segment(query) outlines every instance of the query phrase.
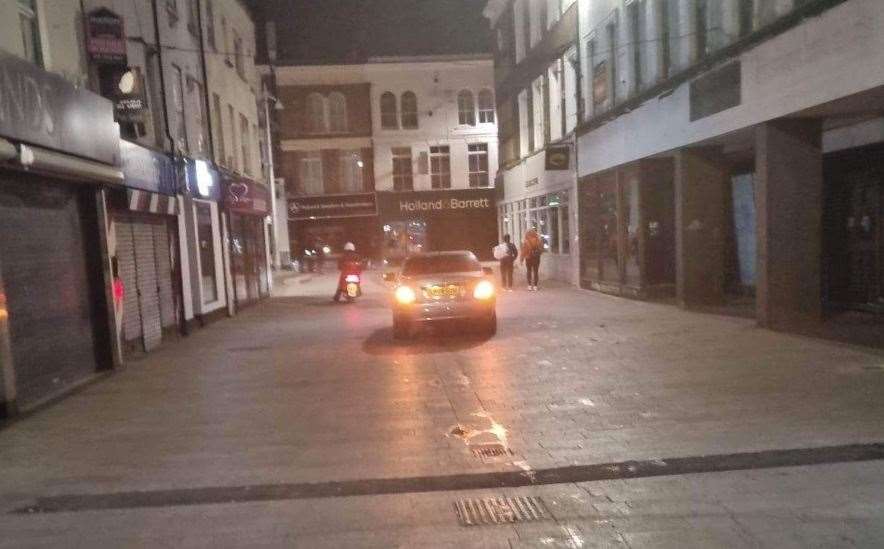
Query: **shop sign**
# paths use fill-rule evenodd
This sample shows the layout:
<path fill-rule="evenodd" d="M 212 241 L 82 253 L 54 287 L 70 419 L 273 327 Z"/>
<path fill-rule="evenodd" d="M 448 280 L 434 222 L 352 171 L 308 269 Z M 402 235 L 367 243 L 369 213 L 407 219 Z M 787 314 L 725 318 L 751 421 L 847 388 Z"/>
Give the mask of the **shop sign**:
<path fill-rule="evenodd" d="M 552 171 L 570 170 L 570 155 L 571 149 L 570 145 L 565 145 L 563 146 L 556 146 L 547 148 L 545 160 L 545 170 Z"/>
<path fill-rule="evenodd" d="M 86 49 L 91 59 L 102 62 L 113 63 L 126 63 L 126 40 L 123 21 L 121 17 L 106 8 L 99 8 L 89 13 L 87 17 L 86 30 Z"/>
<path fill-rule="evenodd" d="M 377 204 L 373 193 L 367 194 L 299 197 L 288 200 L 289 220 L 302 220 L 323 219 L 345 217 L 354 217 L 373 216 L 377 215 Z"/>
<path fill-rule="evenodd" d="M 224 175 L 224 203 L 227 210 L 239 213 L 265 215 L 269 214 L 271 194 L 268 188 L 263 184 L 244 178 L 228 175 Z"/>
<path fill-rule="evenodd" d="M 117 165 L 119 158 L 119 131 L 113 116 L 113 106 L 111 102 L 87 90 L 76 87 L 60 76 L 45 71 L 29 62 L 0 50 L 0 136 L 74 155 L 112 165 Z"/>
<path fill-rule="evenodd" d="M 205 160 L 197 160 L 186 158 L 184 164 L 185 177 L 187 189 L 193 197 L 219 201 L 221 197 L 218 172 Z"/>
<path fill-rule="evenodd" d="M 176 195 L 178 189 L 175 165 L 173 160 L 167 155 L 121 139 L 120 148 L 122 169 L 125 179 L 123 184 L 127 187 L 168 195 Z"/>
<path fill-rule="evenodd" d="M 489 211 L 495 208 L 494 189 L 480 189 L 482 190 L 408 192 L 396 193 L 386 192 L 378 193 L 380 215 L 390 219 L 400 219 L 414 217 L 424 217 L 428 215 L 451 212 L 465 213 Z"/>
<path fill-rule="evenodd" d="M 120 122 L 143 122 L 146 109 L 146 97 L 143 76 L 138 68 L 131 68 L 122 73 L 117 81 L 116 93 L 114 100 L 115 117 Z"/>

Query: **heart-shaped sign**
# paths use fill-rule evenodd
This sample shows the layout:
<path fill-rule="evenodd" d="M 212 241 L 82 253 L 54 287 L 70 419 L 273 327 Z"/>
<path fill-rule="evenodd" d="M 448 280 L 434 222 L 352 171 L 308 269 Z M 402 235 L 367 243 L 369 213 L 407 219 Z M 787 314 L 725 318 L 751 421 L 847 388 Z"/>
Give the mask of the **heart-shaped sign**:
<path fill-rule="evenodd" d="M 249 186 L 243 183 L 234 183 L 229 186 L 228 191 L 234 202 L 238 203 L 245 200 L 248 196 L 249 192 Z"/>

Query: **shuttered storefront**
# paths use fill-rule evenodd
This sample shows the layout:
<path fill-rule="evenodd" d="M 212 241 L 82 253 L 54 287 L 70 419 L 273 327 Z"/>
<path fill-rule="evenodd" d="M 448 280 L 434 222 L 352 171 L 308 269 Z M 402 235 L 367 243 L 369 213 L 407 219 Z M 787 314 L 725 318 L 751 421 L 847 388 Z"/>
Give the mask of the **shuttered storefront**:
<path fill-rule="evenodd" d="M 119 274 L 124 286 L 122 331 L 125 348 L 128 352 L 149 352 L 160 345 L 164 336 L 177 334 L 179 300 L 176 296 L 175 271 L 175 232 L 169 218 L 128 213 L 116 213 L 115 218 L 116 252 Z"/>
<path fill-rule="evenodd" d="M 98 229 L 94 188 L 54 182 L 50 179 L 19 173 L 0 173 L 0 267 L 8 305 L 10 342 L 15 373 L 18 405 L 24 408 L 89 377 L 110 361 L 107 352 L 107 323 L 102 274 L 97 243 Z"/>

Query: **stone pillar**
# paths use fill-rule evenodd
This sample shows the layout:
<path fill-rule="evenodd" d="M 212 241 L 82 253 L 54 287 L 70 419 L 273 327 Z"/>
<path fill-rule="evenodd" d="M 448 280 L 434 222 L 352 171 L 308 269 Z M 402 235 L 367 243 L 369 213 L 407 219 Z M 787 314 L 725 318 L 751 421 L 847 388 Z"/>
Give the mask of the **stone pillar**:
<path fill-rule="evenodd" d="M 756 182 L 757 228 L 757 317 L 760 325 L 776 329 L 788 329 L 821 321 L 821 277 L 822 201 L 823 174 L 821 144 L 821 121 L 809 119 L 783 119 L 759 125 L 756 129 Z"/>
<path fill-rule="evenodd" d="M 680 306 L 686 309 L 696 305 L 718 304 L 723 301 L 724 279 L 724 233 L 725 213 L 724 205 L 725 189 L 729 179 L 729 169 L 718 150 L 713 148 L 696 148 L 677 151 L 675 159 L 676 275 L 677 300 Z"/>

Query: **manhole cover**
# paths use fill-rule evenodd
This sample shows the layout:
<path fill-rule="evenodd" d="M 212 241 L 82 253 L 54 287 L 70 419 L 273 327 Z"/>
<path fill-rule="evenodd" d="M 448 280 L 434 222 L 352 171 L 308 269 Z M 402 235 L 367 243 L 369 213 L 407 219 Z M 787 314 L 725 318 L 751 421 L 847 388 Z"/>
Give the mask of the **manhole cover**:
<path fill-rule="evenodd" d="M 455 509 L 460 523 L 464 526 L 506 524 L 538 521 L 546 519 L 547 515 L 542 500 L 538 497 L 529 496 L 510 498 L 484 498 L 459 500 L 455 504 Z"/>
<path fill-rule="evenodd" d="M 480 458 L 484 461 L 493 461 L 495 457 L 508 456 L 509 452 L 507 448 L 500 444 L 487 444 L 481 445 L 471 446 L 471 451 L 475 456 Z"/>

